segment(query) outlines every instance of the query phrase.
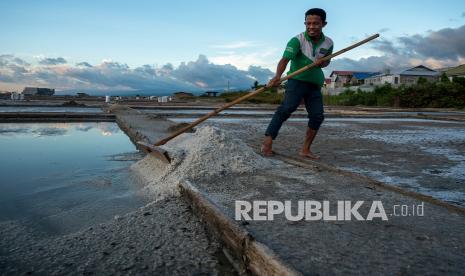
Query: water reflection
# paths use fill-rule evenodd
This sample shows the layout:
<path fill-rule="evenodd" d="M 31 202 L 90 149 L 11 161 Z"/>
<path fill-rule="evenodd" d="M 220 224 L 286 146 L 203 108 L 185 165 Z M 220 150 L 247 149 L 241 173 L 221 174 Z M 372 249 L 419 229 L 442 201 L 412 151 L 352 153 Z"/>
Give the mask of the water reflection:
<path fill-rule="evenodd" d="M 15 135 L 13 134 L 27 133 L 31 130 L 30 129 L 21 127 L 17 127 L 13 126 L 11 127 L 0 127 L 0 135 L 6 136 Z"/>
<path fill-rule="evenodd" d="M 146 200 L 136 195 L 139 187 L 134 186 L 135 181 L 128 168 L 133 163 L 142 157 L 130 140 L 118 127 L 116 123 L 104 122 L 100 123 L 48 123 L 0 124 L 0 223 L 10 220 L 16 220 L 31 226 L 32 231 L 43 233 L 47 235 L 70 233 L 113 218 L 114 215 L 129 212 L 145 204 Z"/>
<path fill-rule="evenodd" d="M 41 128 L 33 130 L 32 129 L 32 133 L 36 136 L 54 136 L 65 135 L 67 132 L 67 130 L 58 128 L 48 127 L 50 128 Z"/>
<path fill-rule="evenodd" d="M 26 113 L 31 112 L 35 113 L 46 112 L 62 112 L 83 113 L 101 113 L 103 112 L 101 108 L 91 107 L 67 107 L 55 106 L 45 107 L 23 106 L 0 106 L 0 113 L 5 112 L 22 112 Z"/>
<path fill-rule="evenodd" d="M 8 123 L 0 124 L 0 136 L 13 136 L 17 137 L 31 134 L 37 137 L 57 136 L 71 134 L 78 132 L 98 131 L 103 136 L 110 136 L 114 134 L 122 132 L 115 123 L 98 122 L 96 123 L 43 123 L 45 124 L 37 123 Z"/>

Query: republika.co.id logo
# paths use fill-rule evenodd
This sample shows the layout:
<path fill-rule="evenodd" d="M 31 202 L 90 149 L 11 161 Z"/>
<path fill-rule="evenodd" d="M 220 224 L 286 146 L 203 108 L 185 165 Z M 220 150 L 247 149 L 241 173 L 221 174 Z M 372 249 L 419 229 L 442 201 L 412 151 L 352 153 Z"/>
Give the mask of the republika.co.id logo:
<path fill-rule="evenodd" d="M 378 201 L 364 202 L 366 201 L 337 201 L 335 206 L 328 201 L 298 200 L 296 204 L 289 200 L 285 201 L 276 201 L 272 200 L 266 201 L 261 200 L 253 201 L 238 201 L 235 201 L 235 220 L 258 221 L 267 221 L 274 220 L 275 216 L 283 215 L 288 221 L 299 221 L 303 220 L 310 221 L 316 221 L 320 220 L 329 221 L 370 221 L 377 219 L 387 221 L 389 216 L 404 216 L 424 216 L 424 203 L 416 205 L 393 205 L 392 212 L 387 214 L 382 202 Z M 360 208 L 365 205 L 364 211 L 369 206 L 368 212 L 361 212 Z"/>

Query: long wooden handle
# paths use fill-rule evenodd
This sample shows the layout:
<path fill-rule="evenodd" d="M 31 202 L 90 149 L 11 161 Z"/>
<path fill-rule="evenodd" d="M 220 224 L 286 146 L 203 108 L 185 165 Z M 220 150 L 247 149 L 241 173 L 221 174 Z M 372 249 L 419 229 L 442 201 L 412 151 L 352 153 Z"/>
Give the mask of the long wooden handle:
<path fill-rule="evenodd" d="M 256 95 L 270 88 L 271 87 L 262 87 L 258 89 L 238 98 L 231 102 L 215 110 L 210 112 L 196 120 L 190 124 L 182 128 L 165 138 L 155 143 L 154 146 L 158 146 L 163 145 L 172 139 L 196 126 L 211 117 L 232 106 Z M 321 60 L 325 61 L 329 60 L 350 50 L 368 42 L 374 39 L 379 37 L 379 34 L 375 34 L 363 40 L 343 49 L 336 52 L 332 54 L 322 58 Z M 280 79 L 280 83 L 299 74 L 316 66 L 312 63 Z"/>

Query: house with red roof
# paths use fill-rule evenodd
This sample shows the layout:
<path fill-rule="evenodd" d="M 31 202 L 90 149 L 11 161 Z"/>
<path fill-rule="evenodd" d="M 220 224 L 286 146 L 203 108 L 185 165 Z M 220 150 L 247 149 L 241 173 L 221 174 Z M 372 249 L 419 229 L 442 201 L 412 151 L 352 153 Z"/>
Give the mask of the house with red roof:
<path fill-rule="evenodd" d="M 354 71 L 332 71 L 332 72 L 330 75 L 331 82 L 329 86 L 331 88 L 337 88 L 346 86 L 350 84 L 350 81 L 354 73 Z"/>
<path fill-rule="evenodd" d="M 390 73 L 380 74 L 369 77 L 365 79 L 365 85 L 379 86 L 385 84 L 390 84 L 394 86 L 405 85 L 412 85 L 418 82 L 419 78 L 423 78 L 431 82 L 437 81 L 440 75 L 438 71 L 434 70 L 422 65 L 420 65 L 415 67 L 404 70 L 400 70 Z"/>

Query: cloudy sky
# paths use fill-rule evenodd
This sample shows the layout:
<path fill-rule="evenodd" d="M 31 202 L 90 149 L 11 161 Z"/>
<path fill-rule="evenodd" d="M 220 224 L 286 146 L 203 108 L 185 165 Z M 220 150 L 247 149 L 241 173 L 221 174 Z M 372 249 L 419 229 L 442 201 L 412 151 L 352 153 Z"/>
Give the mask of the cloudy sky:
<path fill-rule="evenodd" d="M 190 91 L 223 90 L 229 85 L 232 89 L 250 87 L 256 79 L 262 84 L 271 76 L 288 40 L 303 30 L 304 11 L 312 7 L 323 7 L 328 13 L 328 24 L 323 31 L 334 40 L 336 50 L 345 47 L 374 33 L 381 33 L 381 39 L 336 58 L 324 73 L 328 74 L 333 70 L 374 70 L 395 69 L 422 64 L 435 68 L 465 64 L 465 7 L 462 1 L 397 0 L 383 1 L 320 1 L 256 1 L 212 1 L 208 0 L 190 1 L 90 1 L 86 0 L 74 1 L 21 1 L 5 0 L 0 2 L 0 90 L 21 90 L 25 85 L 49 87 L 67 91 L 153 91 L 160 93 L 184 90 Z"/>

